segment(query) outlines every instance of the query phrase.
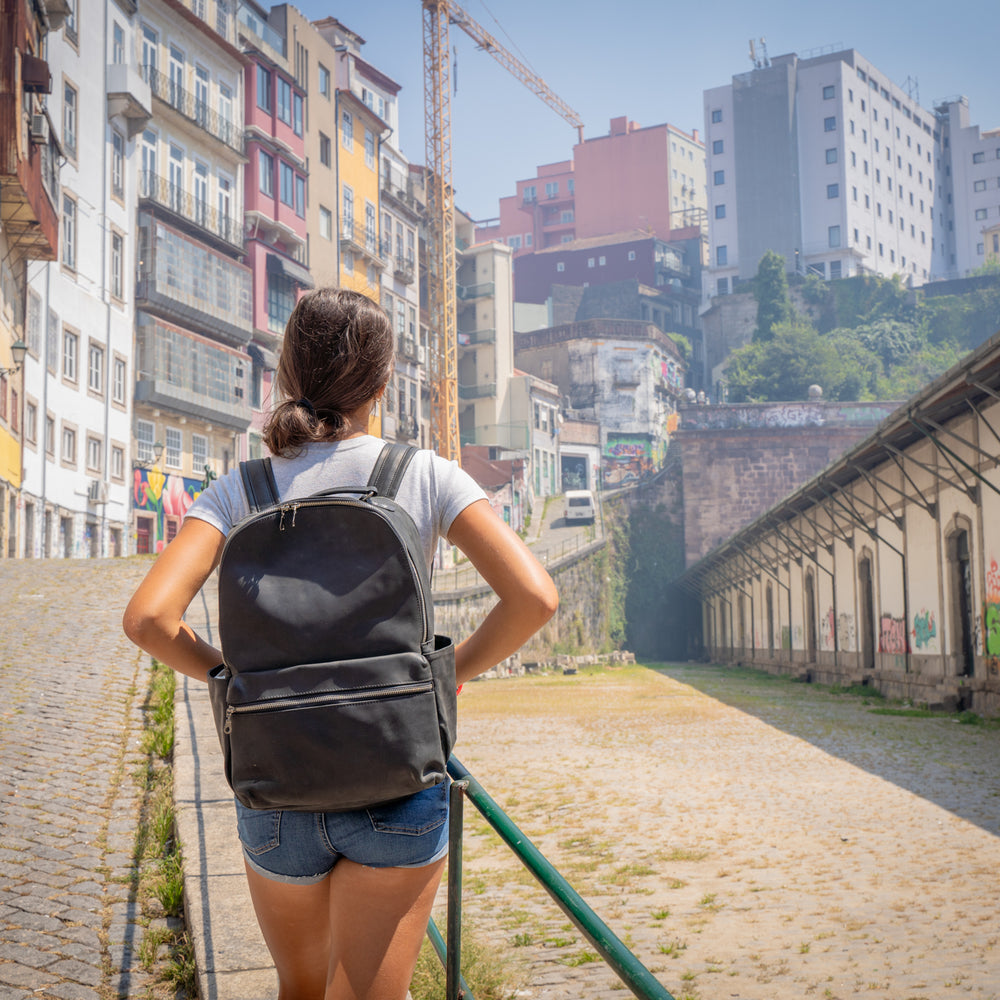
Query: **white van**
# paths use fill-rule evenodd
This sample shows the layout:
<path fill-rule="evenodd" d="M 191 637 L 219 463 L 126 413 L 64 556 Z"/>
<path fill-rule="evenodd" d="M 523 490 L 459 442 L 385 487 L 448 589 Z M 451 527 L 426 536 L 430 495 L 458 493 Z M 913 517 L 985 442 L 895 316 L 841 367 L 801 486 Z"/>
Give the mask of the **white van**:
<path fill-rule="evenodd" d="M 566 522 L 581 521 L 587 523 L 593 523 L 595 519 L 595 502 L 592 492 L 588 490 L 572 490 L 565 493 L 565 518 Z"/>

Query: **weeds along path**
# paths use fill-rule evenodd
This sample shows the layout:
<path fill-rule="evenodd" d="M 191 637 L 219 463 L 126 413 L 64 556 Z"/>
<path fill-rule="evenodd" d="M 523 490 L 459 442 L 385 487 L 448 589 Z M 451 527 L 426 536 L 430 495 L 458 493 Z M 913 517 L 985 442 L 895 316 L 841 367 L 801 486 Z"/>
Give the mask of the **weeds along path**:
<path fill-rule="evenodd" d="M 884 704 L 755 673 L 700 666 L 663 666 L 659 670 L 627 667 L 469 684 L 460 698 L 460 741 L 455 753 L 508 813 L 678 1000 L 800 1000 L 804 997 L 928 1000 L 951 996 L 987 1000 L 1000 997 L 1000 953 L 994 904 L 1000 856 L 1000 728 L 959 724 L 954 717 L 883 715 Z M 465 901 L 467 924 L 524 969 L 525 998 L 620 998 L 621 984 L 469 805 L 466 812 Z"/>

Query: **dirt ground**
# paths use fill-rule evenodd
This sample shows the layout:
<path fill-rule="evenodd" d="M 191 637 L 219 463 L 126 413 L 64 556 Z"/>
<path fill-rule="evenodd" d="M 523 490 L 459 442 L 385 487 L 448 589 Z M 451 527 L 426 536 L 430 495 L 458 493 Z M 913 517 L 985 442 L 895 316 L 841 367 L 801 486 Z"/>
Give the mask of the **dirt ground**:
<path fill-rule="evenodd" d="M 921 1000 L 1000 998 L 1000 932 L 997 910 L 1000 864 L 1000 727 L 962 724 L 953 717 L 916 717 L 876 713 L 899 706 L 747 671 L 672 664 L 657 670 L 625 667 L 555 676 L 488 681 L 467 685 L 460 699 L 460 739 L 455 755 L 677 1000 L 799 1000 L 804 997 Z M 605 963 L 467 803 L 464 871 L 466 924 L 524 969 L 524 998 L 617 998 L 628 994 Z"/>

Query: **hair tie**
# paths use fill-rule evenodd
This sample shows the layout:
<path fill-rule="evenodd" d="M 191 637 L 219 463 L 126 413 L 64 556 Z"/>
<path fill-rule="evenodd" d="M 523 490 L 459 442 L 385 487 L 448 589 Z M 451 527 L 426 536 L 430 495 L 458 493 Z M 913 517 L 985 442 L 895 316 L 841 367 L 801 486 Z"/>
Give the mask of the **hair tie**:
<path fill-rule="evenodd" d="M 313 418 L 317 416 L 315 408 L 311 401 L 304 397 L 296 400 L 296 405 L 300 406 L 308 410 Z"/>

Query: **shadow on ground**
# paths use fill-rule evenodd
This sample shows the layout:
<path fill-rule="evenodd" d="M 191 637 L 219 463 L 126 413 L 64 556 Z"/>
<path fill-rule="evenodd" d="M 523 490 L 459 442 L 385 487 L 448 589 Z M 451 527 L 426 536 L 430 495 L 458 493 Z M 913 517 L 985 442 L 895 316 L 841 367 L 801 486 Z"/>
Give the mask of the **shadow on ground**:
<path fill-rule="evenodd" d="M 955 714 L 935 714 L 931 716 L 881 714 L 903 710 L 904 706 L 886 701 L 873 691 L 870 696 L 848 693 L 746 668 L 699 664 L 650 663 L 648 667 L 717 700 L 927 800 L 998 837 L 1000 831 L 1000 721 L 964 725 Z"/>

